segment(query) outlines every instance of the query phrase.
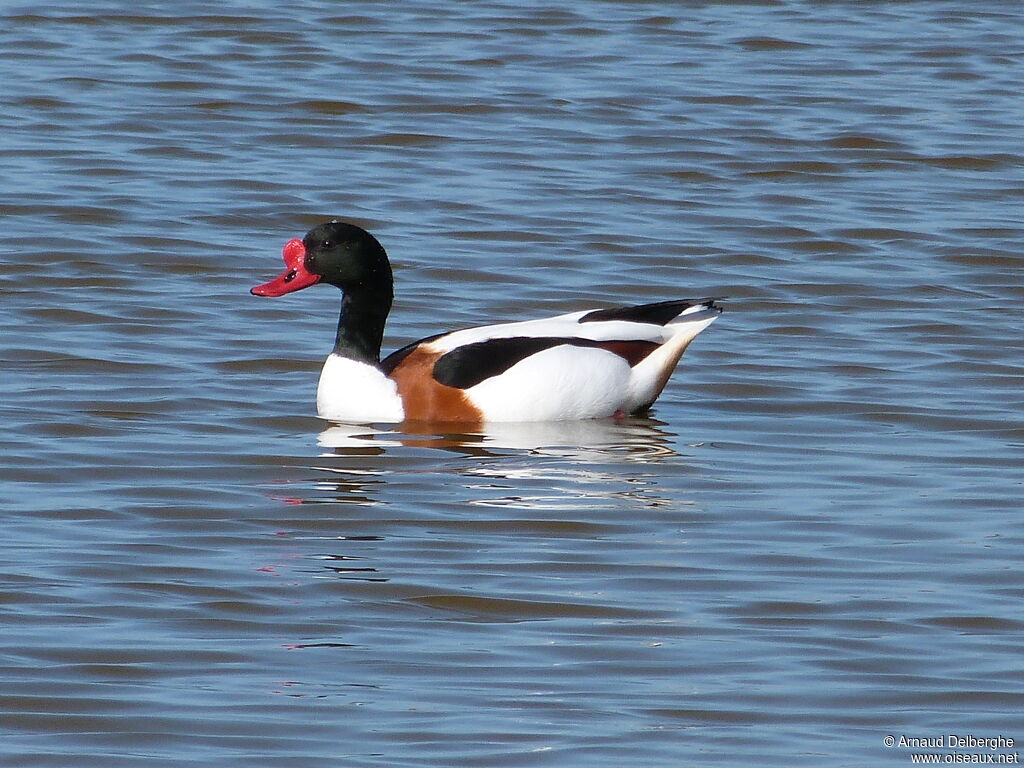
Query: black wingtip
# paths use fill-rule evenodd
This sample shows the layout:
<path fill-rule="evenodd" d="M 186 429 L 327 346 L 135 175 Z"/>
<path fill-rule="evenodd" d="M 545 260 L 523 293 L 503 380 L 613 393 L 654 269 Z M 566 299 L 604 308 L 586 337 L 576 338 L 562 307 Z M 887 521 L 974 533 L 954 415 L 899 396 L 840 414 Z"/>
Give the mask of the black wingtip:
<path fill-rule="evenodd" d="M 652 324 L 664 326 L 675 319 L 686 310 L 695 307 L 706 306 L 710 309 L 717 309 L 720 313 L 723 309 L 714 303 L 724 297 L 676 300 L 672 300 L 627 307 L 619 307 L 592 311 L 580 318 L 579 323 L 609 321 L 617 320 Z"/>

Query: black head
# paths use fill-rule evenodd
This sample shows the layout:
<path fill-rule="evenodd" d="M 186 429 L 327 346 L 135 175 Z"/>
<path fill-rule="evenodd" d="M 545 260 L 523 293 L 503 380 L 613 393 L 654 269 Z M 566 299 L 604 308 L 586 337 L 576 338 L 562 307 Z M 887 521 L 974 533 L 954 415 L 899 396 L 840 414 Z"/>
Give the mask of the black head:
<path fill-rule="evenodd" d="M 392 293 L 392 272 L 385 250 L 371 234 L 356 225 L 335 221 L 317 226 L 309 231 L 301 241 L 295 239 L 285 245 L 283 254 L 287 269 L 277 279 L 252 289 L 253 294 L 263 296 L 280 296 L 322 282 L 337 286 L 350 296 L 364 295 L 379 299 L 385 297 L 389 306 Z"/>
<path fill-rule="evenodd" d="M 333 221 L 318 226 L 309 231 L 302 240 L 305 252 L 304 265 L 310 273 L 320 276 L 321 281 L 335 285 L 345 291 L 376 290 L 386 287 L 390 290 L 392 279 L 391 268 L 385 251 L 377 239 L 364 229 L 349 223 Z"/>
<path fill-rule="evenodd" d="M 378 363 L 384 327 L 392 303 L 393 293 L 392 272 L 384 249 L 374 237 L 360 227 L 346 223 L 333 221 L 318 226 L 309 231 L 302 240 L 293 239 L 284 246 L 283 253 L 286 269 L 277 279 L 251 289 L 253 295 L 274 297 L 300 290 L 320 282 L 335 285 L 344 292 L 334 352 L 342 356 L 371 364 Z"/>

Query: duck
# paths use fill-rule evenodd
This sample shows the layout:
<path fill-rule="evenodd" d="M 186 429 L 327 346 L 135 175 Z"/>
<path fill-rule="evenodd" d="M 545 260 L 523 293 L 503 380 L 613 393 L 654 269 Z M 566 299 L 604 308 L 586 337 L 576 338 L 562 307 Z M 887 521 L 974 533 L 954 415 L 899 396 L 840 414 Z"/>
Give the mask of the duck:
<path fill-rule="evenodd" d="M 287 241 L 282 252 L 286 269 L 274 279 L 250 289 L 256 297 L 278 297 L 325 283 L 342 291 L 341 309 L 334 348 L 324 363 L 317 388 L 316 411 L 323 420 L 343 424 L 448 423 L 479 426 L 491 422 L 545 422 L 626 417 L 646 413 L 664 389 L 688 345 L 723 312 L 718 298 L 686 299 L 576 311 L 545 318 L 494 324 L 439 333 L 416 341 L 380 358 L 385 326 L 394 298 L 393 273 L 386 251 L 377 238 L 356 224 L 335 220 L 314 227 L 303 237 Z"/>

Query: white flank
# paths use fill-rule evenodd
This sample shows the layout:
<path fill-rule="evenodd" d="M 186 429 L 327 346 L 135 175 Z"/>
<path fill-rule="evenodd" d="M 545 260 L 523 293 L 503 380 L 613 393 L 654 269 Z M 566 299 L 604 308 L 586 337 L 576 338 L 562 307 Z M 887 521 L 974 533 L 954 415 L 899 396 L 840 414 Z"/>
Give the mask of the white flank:
<path fill-rule="evenodd" d="M 571 346 L 559 346 L 542 351 L 519 362 L 500 375 L 486 380 L 466 390 L 471 401 L 481 409 L 486 421 L 503 422 L 526 421 L 550 421 L 609 417 L 622 407 L 629 386 L 630 370 L 628 363 L 620 357 L 603 349 Z"/>
<path fill-rule="evenodd" d="M 388 378 L 375 366 L 342 357 L 332 353 L 325 362 L 320 376 L 317 395 L 317 410 L 320 417 L 331 421 L 361 424 L 383 422 L 401 422 L 404 418 L 404 411 L 395 382 Z"/>

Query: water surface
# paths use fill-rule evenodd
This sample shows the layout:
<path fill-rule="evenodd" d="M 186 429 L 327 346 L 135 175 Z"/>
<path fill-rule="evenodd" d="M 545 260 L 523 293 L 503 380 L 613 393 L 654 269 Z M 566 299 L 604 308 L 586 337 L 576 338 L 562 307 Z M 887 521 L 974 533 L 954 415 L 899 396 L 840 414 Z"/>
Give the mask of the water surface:
<path fill-rule="evenodd" d="M 884 737 L 956 733 L 1024 739 L 1021 487 L 1022 268 L 1021 10 L 1012 4 L 913 3 L 681 2 L 329 4 L 290 4 L 6 4 L 0 17 L 0 111 L 3 411 L 0 758 L 7 766 L 468 766 L 909 765 L 912 749 L 884 746 Z M 332 216 L 372 229 L 391 253 L 399 285 L 387 349 L 444 329 L 624 303 L 709 295 L 728 295 L 727 312 L 694 343 L 650 418 L 453 433 L 333 427 L 314 418 L 315 377 L 333 339 L 338 296 L 326 287 L 268 302 L 247 293 L 278 270 L 281 244 Z"/>

